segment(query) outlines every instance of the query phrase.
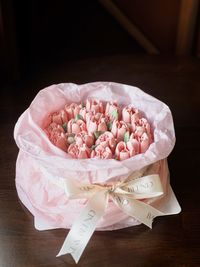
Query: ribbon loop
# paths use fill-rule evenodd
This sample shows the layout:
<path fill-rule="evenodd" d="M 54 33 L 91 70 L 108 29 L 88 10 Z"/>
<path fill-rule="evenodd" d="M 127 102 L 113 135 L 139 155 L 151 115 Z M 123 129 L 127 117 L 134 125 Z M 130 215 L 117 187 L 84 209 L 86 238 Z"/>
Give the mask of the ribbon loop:
<path fill-rule="evenodd" d="M 88 203 L 78 218 L 73 225 L 66 238 L 60 251 L 57 256 L 60 256 L 68 253 L 72 255 L 72 256 L 77 264 L 90 238 L 95 230 L 97 223 L 104 215 L 108 202 L 109 196 L 115 204 L 124 212 L 128 215 L 133 217 L 149 227 L 152 228 L 152 222 L 155 217 L 164 215 L 163 213 L 140 200 L 143 199 L 161 196 L 163 192 L 162 186 L 159 175 L 155 174 L 139 177 L 129 177 L 126 181 L 119 184 L 78 184 L 71 179 L 63 180 L 63 183 L 56 183 L 60 186 L 62 184 L 66 193 L 69 198 L 88 198 Z"/>

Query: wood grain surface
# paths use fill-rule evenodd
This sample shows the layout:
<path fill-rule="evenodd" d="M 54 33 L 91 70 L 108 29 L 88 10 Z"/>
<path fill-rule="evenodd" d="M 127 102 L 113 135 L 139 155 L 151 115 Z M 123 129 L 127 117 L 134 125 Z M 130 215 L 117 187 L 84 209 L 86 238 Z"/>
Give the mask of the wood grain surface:
<path fill-rule="evenodd" d="M 96 81 L 114 81 L 137 86 L 166 103 L 170 108 L 173 114 L 177 140 L 175 148 L 169 157 L 169 166 L 171 174 L 171 184 L 182 208 L 182 212 L 178 215 L 156 218 L 152 230 L 143 225 L 110 232 L 95 232 L 83 254 L 78 266 L 90 267 L 133 266 L 141 267 L 146 266 L 178 266 L 182 267 L 195 266 L 200 266 L 200 185 L 200 79 L 200 62 L 193 58 L 172 58 L 157 56 L 114 55 L 114 56 L 88 59 L 49 66 L 41 66 L 31 75 L 17 84 L 3 86 L 0 91 L 0 139 L 1 143 L 0 168 L 0 267 L 55 267 L 76 266 L 69 255 L 55 258 L 69 230 L 62 229 L 46 231 L 37 231 L 34 227 L 32 216 L 21 203 L 18 198 L 15 187 L 15 164 L 18 150 L 13 139 L 13 129 L 17 119 L 30 103 L 39 90 L 50 84 L 64 82 L 82 83 Z"/>

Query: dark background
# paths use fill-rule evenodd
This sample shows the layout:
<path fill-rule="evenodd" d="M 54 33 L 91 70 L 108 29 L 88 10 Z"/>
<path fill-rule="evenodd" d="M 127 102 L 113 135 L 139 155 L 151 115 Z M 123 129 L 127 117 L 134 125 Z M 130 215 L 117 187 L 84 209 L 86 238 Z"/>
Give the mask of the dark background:
<path fill-rule="evenodd" d="M 115 20 L 111 17 L 109 15 L 97 1 L 59 1 L 55 6 L 55 2 L 47 1 L 30 1 L 25 4 L 27 12 L 25 15 L 22 8 L 18 4 L 16 8 L 17 12 L 17 24 L 18 40 L 20 55 L 23 59 L 23 67 L 36 68 L 41 64 L 51 65 L 69 60 L 98 56 L 107 55 L 111 53 L 118 53 L 121 51 L 131 52 L 133 48 L 131 38 L 120 28 Z M 142 51 L 138 44 L 133 42 L 136 51 Z"/>
<path fill-rule="evenodd" d="M 4 36 L 8 39 L 4 40 L 9 43 L 10 47 L 5 47 L 5 53 L 7 54 L 6 63 L 10 62 L 10 68 L 14 70 L 11 74 L 9 69 L 5 69 L 7 75 L 9 80 L 16 80 L 23 79 L 28 73 L 36 72 L 42 67 L 54 66 L 56 64 L 60 64 L 77 59 L 121 53 L 144 52 L 144 49 L 133 40 L 119 25 L 117 21 L 109 15 L 99 2 L 90 0 L 82 1 L 78 0 L 72 1 L 57 0 L 59 1 L 45 1 L 33 0 L 25 1 L 2 1 L 2 7 L 5 7 L 5 10 L 12 17 L 8 17 L 8 14 L 3 14 L 5 19 L 5 30 L 9 30 Z"/>
<path fill-rule="evenodd" d="M 139 42 L 137 36 L 128 34 L 129 26 L 121 25 L 120 20 L 111 14 L 113 9 L 108 10 L 105 6 L 105 2 L 112 2 L 126 17 L 133 25 L 137 27 L 152 44 L 156 47 L 157 51 L 155 54 L 176 55 L 191 55 L 198 56 L 199 38 L 199 13 L 198 0 L 187 1 L 185 0 L 170 0 L 166 1 L 152 0 L 123 0 L 108 1 L 86 0 L 83 1 L 79 0 L 69 1 L 59 0 L 55 1 L 23 0 L 16 1 L 12 0 L 0 0 L 0 68 L 1 72 L 0 81 L 16 81 L 23 80 L 28 74 L 37 73 L 48 66 L 53 67 L 57 64 L 61 64 L 85 58 L 98 57 L 117 54 L 147 54 L 150 52 Z M 180 42 L 185 44 L 185 49 L 181 49 Z"/>

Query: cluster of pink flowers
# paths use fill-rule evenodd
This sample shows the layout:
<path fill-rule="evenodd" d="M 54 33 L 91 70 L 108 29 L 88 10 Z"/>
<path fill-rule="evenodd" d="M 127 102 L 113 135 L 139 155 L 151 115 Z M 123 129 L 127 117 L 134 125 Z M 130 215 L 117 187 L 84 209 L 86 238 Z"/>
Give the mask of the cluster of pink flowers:
<path fill-rule="evenodd" d="M 150 125 L 146 118 L 142 118 L 140 111 L 132 106 L 121 107 L 115 102 L 104 102 L 91 99 L 87 99 L 85 103 L 78 104 L 74 103 L 67 105 L 62 109 L 49 115 L 47 125 L 44 130 L 53 144 L 68 153 L 74 158 L 81 159 L 94 158 L 109 159 L 124 160 L 140 153 L 144 153 L 148 148 L 152 141 L 152 137 Z"/>

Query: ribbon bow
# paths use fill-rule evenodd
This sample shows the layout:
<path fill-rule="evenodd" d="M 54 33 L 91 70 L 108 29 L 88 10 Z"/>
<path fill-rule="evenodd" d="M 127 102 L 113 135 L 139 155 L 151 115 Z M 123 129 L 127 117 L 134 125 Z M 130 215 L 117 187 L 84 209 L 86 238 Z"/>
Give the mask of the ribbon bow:
<path fill-rule="evenodd" d="M 84 198 L 88 199 L 87 205 L 73 225 L 66 238 L 60 251 L 57 256 L 59 256 L 70 253 L 72 256 L 77 264 L 90 238 L 95 230 L 97 224 L 105 213 L 109 199 L 110 199 L 125 213 L 151 228 L 153 220 L 156 216 L 160 216 L 164 215 L 163 213 L 142 201 L 140 200 L 144 199 L 161 196 L 163 191 L 159 175 L 155 174 L 141 177 L 140 178 L 130 177 L 126 181 L 115 184 L 79 184 L 70 179 L 64 179 L 56 184 L 64 188 L 66 193 L 69 198 L 73 199 L 73 198 L 77 199 Z"/>

